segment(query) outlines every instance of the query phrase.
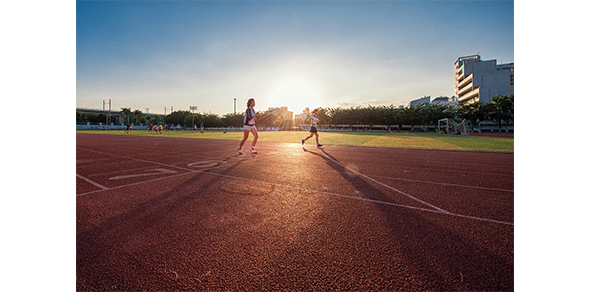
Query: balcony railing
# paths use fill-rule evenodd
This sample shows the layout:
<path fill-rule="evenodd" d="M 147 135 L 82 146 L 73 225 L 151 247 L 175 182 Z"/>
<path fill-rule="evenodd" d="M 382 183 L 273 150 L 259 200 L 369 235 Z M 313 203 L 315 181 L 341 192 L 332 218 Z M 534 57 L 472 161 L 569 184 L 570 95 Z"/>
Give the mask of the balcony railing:
<path fill-rule="evenodd" d="M 476 88 L 470 92 L 469 92 L 464 95 L 459 95 L 458 93 L 458 98 L 460 102 L 468 101 L 469 100 L 474 98 L 478 98 L 479 94 L 479 89 L 478 87 Z"/>

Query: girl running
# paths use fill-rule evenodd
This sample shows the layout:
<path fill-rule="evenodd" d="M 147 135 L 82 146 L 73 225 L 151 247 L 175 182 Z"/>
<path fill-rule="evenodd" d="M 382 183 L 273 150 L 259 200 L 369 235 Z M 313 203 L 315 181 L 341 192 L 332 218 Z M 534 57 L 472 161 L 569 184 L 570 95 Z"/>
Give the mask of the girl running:
<path fill-rule="evenodd" d="M 315 136 L 317 147 L 319 147 L 323 146 L 323 145 L 319 143 L 319 136 L 317 132 L 317 125 L 320 121 L 321 120 L 317 117 L 318 111 L 318 109 L 314 109 L 310 118 L 307 119 L 311 122 L 310 134 L 309 136 L 302 140 L 302 145 L 304 145 L 305 141 L 315 135 Z"/>
<path fill-rule="evenodd" d="M 257 114 L 254 109 L 255 103 L 254 98 L 250 98 L 247 103 L 247 108 L 244 117 L 244 137 L 241 142 L 238 149 L 238 153 L 242 155 L 242 147 L 245 142 L 248 138 L 251 131 L 254 137 L 251 147 L 251 151 L 253 154 L 257 154 L 255 147 L 256 143 L 258 139 L 258 134 L 257 129 L 255 125 L 255 121 L 257 118 Z"/>

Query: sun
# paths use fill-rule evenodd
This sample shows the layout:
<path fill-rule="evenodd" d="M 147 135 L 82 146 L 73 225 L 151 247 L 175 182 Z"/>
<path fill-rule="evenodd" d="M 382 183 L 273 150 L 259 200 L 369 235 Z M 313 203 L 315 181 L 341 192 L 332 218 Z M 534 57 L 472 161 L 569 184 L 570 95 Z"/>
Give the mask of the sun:
<path fill-rule="evenodd" d="M 295 77 L 291 78 L 285 78 L 280 81 L 274 86 L 270 92 L 269 97 L 270 107 L 286 107 L 295 114 L 299 114 L 306 108 L 314 109 L 320 106 L 321 95 L 319 90 L 315 83 L 308 79 Z"/>

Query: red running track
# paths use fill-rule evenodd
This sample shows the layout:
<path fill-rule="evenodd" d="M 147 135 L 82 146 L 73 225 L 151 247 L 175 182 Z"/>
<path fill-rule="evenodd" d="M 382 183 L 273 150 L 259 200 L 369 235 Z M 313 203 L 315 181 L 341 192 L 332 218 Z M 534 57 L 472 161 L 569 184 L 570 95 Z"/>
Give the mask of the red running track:
<path fill-rule="evenodd" d="M 77 291 L 146 290 L 433 290 L 514 290 L 513 154 L 328 146 L 319 149 L 312 145 L 288 144 L 259 142 L 257 155 L 236 153 L 237 141 L 205 140 L 111 135 L 77 134 Z"/>

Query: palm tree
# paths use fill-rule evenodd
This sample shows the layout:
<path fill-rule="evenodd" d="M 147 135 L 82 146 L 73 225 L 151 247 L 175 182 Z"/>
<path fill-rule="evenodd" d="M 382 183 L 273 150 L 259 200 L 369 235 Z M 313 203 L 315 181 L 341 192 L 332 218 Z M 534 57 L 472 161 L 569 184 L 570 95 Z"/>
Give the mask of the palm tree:
<path fill-rule="evenodd" d="M 143 112 L 138 109 L 134 111 L 133 114 L 136 119 L 136 123 L 139 124 L 141 123 L 141 120 L 143 116 Z"/>
<path fill-rule="evenodd" d="M 125 116 L 127 119 L 127 124 L 131 123 L 130 122 L 130 118 L 129 120 L 131 113 L 131 108 L 121 108 L 121 113 L 120 111 L 121 116 Z"/>

